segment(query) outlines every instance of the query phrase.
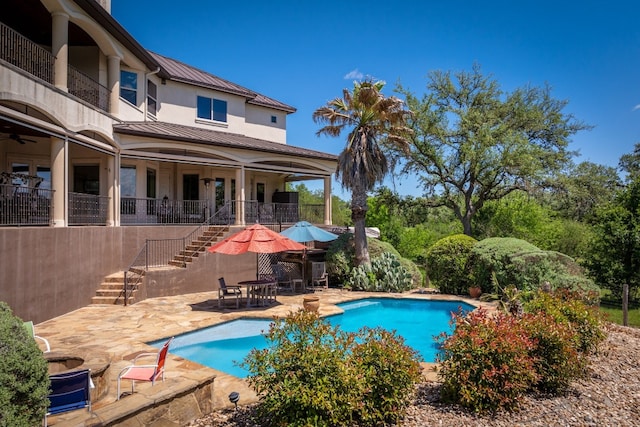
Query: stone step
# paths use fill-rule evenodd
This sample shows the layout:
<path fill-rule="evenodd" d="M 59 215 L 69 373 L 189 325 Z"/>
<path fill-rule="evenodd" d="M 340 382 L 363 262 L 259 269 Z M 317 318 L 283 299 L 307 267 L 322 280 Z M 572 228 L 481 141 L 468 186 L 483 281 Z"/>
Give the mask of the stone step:
<path fill-rule="evenodd" d="M 91 304 L 97 304 L 118 305 L 124 305 L 124 301 L 123 297 L 100 296 L 96 296 L 91 298 Z M 135 303 L 135 296 L 133 295 L 126 300 L 129 305 Z"/>
<path fill-rule="evenodd" d="M 188 246 L 186 251 L 181 251 L 179 255 L 182 256 L 196 257 L 195 258 L 199 257 L 200 253 L 205 251 L 190 249 Z"/>
<path fill-rule="evenodd" d="M 202 247 L 201 245 L 192 244 L 186 246 L 186 250 L 191 252 L 193 253 L 197 253 L 206 251 L 206 247 Z"/>
<path fill-rule="evenodd" d="M 109 297 L 113 297 L 115 298 L 123 295 L 123 290 L 122 288 L 118 289 L 108 289 L 100 288 L 96 290 L 96 296 Z"/>
<path fill-rule="evenodd" d="M 122 290 L 124 287 L 124 281 L 123 281 L 119 283 L 117 282 L 103 282 L 98 289 L 99 290 L 118 290 L 118 289 Z"/>
<path fill-rule="evenodd" d="M 169 265 L 176 267 L 182 268 L 186 268 L 186 267 L 183 262 L 174 260 L 170 260 L 172 261 L 169 261 Z"/>
<path fill-rule="evenodd" d="M 179 261 L 177 262 L 183 261 L 189 263 L 193 261 L 193 257 L 192 256 L 182 255 L 175 255 L 172 261 Z"/>

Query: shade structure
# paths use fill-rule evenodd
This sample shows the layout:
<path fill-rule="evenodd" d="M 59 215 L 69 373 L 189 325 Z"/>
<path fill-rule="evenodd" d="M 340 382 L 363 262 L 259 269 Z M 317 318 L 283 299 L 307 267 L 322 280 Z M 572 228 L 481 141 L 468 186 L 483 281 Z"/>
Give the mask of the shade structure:
<path fill-rule="evenodd" d="M 289 238 L 267 228 L 259 224 L 255 224 L 215 244 L 208 248 L 209 252 L 234 255 L 248 252 L 259 253 L 275 253 L 290 250 L 303 250 L 305 246 Z"/>
<path fill-rule="evenodd" d="M 297 242 L 309 242 L 314 241 L 325 242 L 334 240 L 338 238 L 338 235 L 329 232 L 313 225 L 306 221 L 300 221 L 289 228 L 281 232 L 280 234 L 289 238 Z"/>

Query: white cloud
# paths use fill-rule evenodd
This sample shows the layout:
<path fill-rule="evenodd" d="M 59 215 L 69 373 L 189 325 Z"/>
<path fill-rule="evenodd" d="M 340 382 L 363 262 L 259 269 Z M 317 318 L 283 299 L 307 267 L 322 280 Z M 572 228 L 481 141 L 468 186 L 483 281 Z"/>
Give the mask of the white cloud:
<path fill-rule="evenodd" d="M 358 80 L 362 79 L 364 75 L 356 68 L 345 75 L 344 78 L 346 80 L 354 80 L 352 79 Z"/>
<path fill-rule="evenodd" d="M 633 111 L 640 110 L 640 104 L 639 104 L 635 106 L 632 110 Z"/>

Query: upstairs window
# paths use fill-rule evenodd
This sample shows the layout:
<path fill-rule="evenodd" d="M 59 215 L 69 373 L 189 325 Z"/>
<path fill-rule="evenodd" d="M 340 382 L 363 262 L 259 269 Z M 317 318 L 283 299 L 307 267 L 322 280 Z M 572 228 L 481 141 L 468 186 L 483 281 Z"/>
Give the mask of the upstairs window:
<path fill-rule="evenodd" d="M 147 110 L 150 115 L 156 116 L 157 110 L 157 88 L 156 84 L 149 80 L 147 82 Z"/>
<path fill-rule="evenodd" d="M 197 99 L 197 118 L 207 120 L 222 122 L 227 122 L 227 102 L 222 100 L 198 96 Z"/>
<path fill-rule="evenodd" d="M 132 72 L 121 70 L 120 81 L 120 97 L 124 99 L 133 105 L 137 105 L 137 74 Z"/>
<path fill-rule="evenodd" d="M 275 123 L 273 124 L 277 123 L 277 116 L 272 115 L 271 118 L 271 123 Z"/>

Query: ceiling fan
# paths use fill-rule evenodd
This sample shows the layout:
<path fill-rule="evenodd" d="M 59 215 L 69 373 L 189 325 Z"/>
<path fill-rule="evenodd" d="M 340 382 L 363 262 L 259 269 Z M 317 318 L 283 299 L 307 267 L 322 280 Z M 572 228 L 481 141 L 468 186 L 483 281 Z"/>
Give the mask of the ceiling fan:
<path fill-rule="evenodd" d="M 20 135 L 13 133 L 8 135 L 8 139 L 10 139 L 16 141 L 20 144 L 24 144 L 27 142 L 37 143 L 37 141 L 32 139 L 24 138 L 23 139 Z"/>

